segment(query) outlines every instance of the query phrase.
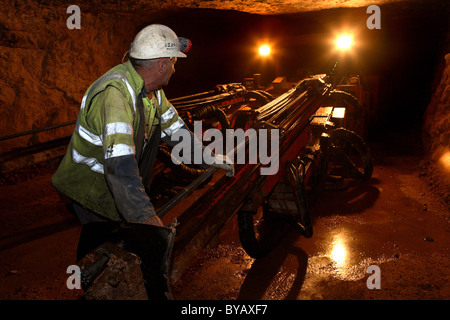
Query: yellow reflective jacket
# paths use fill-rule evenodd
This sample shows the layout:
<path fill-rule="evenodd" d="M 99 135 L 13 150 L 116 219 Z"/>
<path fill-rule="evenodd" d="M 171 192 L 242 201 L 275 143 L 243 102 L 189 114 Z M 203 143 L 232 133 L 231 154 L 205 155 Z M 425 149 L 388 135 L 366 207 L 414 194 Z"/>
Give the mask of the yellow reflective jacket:
<path fill-rule="evenodd" d="M 135 150 L 139 144 L 135 140 L 141 121 L 145 122 L 144 130 L 147 138 L 156 133 L 155 129 L 159 124 L 161 131 L 161 137 L 170 137 L 172 133 L 186 126 L 175 109 L 166 98 L 162 89 L 147 96 L 143 93 L 144 81 L 128 60 L 127 62 L 112 68 L 90 86 L 83 98 L 75 128 L 65 156 L 51 181 L 53 186 L 62 193 L 98 214 L 115 221 L 141 222 L 155 214 L 153 206 L 150 202 L 140 177 L 136 156 L 143 150 Z M 139 98 L 142 102 L 144 119 L 141 119 L 139 109 L 140 103 Z"/>

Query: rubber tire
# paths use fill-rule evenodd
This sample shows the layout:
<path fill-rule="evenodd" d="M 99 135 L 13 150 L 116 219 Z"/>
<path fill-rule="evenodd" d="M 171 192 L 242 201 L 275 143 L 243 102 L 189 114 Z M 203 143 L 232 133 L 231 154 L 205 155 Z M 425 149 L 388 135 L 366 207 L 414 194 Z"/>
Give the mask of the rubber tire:
<path fill-rule="evenodd" d="M 369 149 L 361 137 L 356 133 L 352 131 L 348 130 L 344 128 L 336 128 L 330 135 L 330 139 L 329 143 L 328 148 L 336 148 L 337 145 L 340 148 L 342 148 L 343 144 L 349 145 L 357 152 L 361 162 L 361 166 L 358 171 L 352 170 L 343 178 L 350 178 L 360 182 L 364 182 L 368 181 L 371 177 L 373 172 L 373 167 L 371 154 Z M 330 164 L 331 161 L 330 150 L 326 150 L 326 154 L 328 154 L 327 160 Z"/>
<path fill-rule="evenodd" d="M 238 212 L 238 220 L 239 236 L 242 247 L 250 257 L 257 259 L 265 257 L 281 239 L 284 235 L 289 225 L 288 223 L 275 214 L 269 212 L 269 208 L 265 205 L 263 205 L 262 210 L 263 211 L 262 215 L 265 220 L 263 223 L 267 223 L 266 227 L 267 227 L 271 230 L 263 230 L 266 232 L 257 236 L 256 231 L 258 222 L 255 219 L 255 212 L 243 211 Z"/>

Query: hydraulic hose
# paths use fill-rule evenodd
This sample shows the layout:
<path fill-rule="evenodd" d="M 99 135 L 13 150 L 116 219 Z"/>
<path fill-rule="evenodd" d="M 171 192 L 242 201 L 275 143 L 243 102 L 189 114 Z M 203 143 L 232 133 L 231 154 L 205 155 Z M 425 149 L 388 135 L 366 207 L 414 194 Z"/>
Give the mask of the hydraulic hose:
<path fill-rule="evenodd" d="M 164 159 L 164 163 L 168 164 L 173 168 L 180 171 L 190 178 L 196 178 L 202 175 L 205 171 L 204 169 L 199 169 L 193 168 L 179 161 L 172 157 L 171 152 L 164 147 L 160 146 L 159 150 Z M 175 160 L 175 164 L 173 160 Z"/>
<path fill-rule="evenodd" d="M 228 119 L 224 111 L 219 108 L 215 106 L 209 105 L 205 106 L 204 106 L 197 108 L 193 111 L 191 111 L 192 118 L 195 120 L 199 120 L 211 117 L 215 117 L 219 122 L 221 125 L 222 129 L 228 129 L 230 128 L 230 124 Z"/>

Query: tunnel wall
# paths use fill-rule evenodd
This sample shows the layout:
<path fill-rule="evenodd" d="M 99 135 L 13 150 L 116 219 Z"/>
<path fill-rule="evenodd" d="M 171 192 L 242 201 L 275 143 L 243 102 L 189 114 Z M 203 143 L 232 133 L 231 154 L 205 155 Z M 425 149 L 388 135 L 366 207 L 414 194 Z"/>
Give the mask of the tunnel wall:
<path fill-rule="evenodd" d="M 430 187 L 437 193 L 441 195 L 444 201 L 450 205 L 450 53 L 448 53 L 443 60 L 443 67 L 438 73 L 439 78 L 439 83 L 432 97 L 424 116 L 423 129 L 423 136 L 425 151 L 425 157 L 423 163 L 423 174 L 428 178 Z"/>
<path fill-rule="evenodd" d="M 76 120 L 79 106 L 84 92 L 93 80 L 106 71 L 113 65 L 119 63 L 129 44 L 129 39 L 134 36 L 136 22 L 137 18 L 133 15 L 81 8 L 81 30 L 71 30 L 67 28 L 66 21 L 69 16 L 66 12 L 67 4 L 55 2 L 47 5 L 36 1 L 9 1 L 0 12 L 0 30 L 1 34 L 0 55 L 0 67 L 2 71 L 0 78 L 0 101 L 3 119 L 0 123 L 0 136 L 4 136 L 40 128 L 44 128 L 63 123 Z M 73 125 L 63 128 L 35 134 L 0 142 L 0 153 L 15 148 L 35 145 L 58 137 L 70 135 L 73 129 Z"/>

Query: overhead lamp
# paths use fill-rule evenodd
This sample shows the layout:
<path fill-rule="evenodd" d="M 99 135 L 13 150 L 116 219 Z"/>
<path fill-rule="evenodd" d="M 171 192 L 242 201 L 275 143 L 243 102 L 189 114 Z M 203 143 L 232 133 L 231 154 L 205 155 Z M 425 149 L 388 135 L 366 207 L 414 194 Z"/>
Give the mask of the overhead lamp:
<path fill-rule="evenodd" d="M 351 35 L 342 35 L 338 37 L 336 41 L 337 48 L 341 50 L 347 50 L 351 47 L 353 40 Z"/>
<path fill-rule="evenodd" d="M 267 45 L 263 45 L 259 47 L 259 54 L 262 56 L 268 56 L 270 54 L 270 50 L 271 51 L 269 46 Z"/>

